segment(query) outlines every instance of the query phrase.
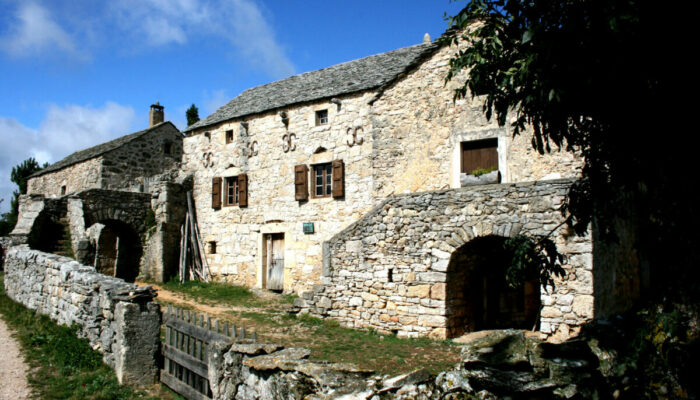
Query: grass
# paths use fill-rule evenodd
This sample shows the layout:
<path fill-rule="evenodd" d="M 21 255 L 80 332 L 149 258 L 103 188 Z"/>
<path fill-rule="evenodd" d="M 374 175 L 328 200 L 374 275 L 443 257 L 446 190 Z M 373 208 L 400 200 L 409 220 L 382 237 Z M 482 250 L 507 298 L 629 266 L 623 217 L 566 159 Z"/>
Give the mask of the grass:
<path fill-rule="evenodd" d="M 295 296 L 278 295 L 269 293 L 259 296 L 248 288 L 220 283 L 188 282 L 184 284 L 172 281 L 162 286 L 168 290 L 184 296 L 183 302 L 167 302 L 160 298 L 155 298 L 164 305 L 172 304 L 178 307 L 190 309 L 198 307 L 198 303 L 217 307 L 217 314 L 210 316 L 257 331 L 259 341 L 282 344 L 287 347 L 304 347 L 312 350 L 311 359 L 351 363 L 363 368 L 373 370 L 381 374 L 398 374 L 421 368 L 425 368 L 434 373 L 451 367 L 459 361 L 460 347 L 449 341 L 425 339 L 400 339 L 393 335 L 383 335 L 373 331 L 352 329 L 341 327 L 336 320 L 326 320 L 305 315 L 291 315 L 286 312 L 287 305 L 293 302 Z"/>
<path fill-rule="evenodd" d="M 234 303 L 247 306 L 251 306 L 255 305 L 257 299 L 250 290 L 244 287 L 215 282 L 188 281 L 181 284 L 176 279 L 173 279 L 162 285 L 165 289 L 181 293 L 193 298 L 199 302 L 214 303 L 218 303 L 224 301 L 228 303 Z"/>
<path fill-rule="evenodd" d="M 25 360 L 31 369 L 28 378 L 34 396 L 44 399 L 82 399 L 109 400 L 143 398 L 160 398 L 173 399 L 177 396 L 166 389 L 152 388 L 156 397 L 151 397 L 146 393 L 136 391 L 128 387 L 119 385 L 113 370 L 102 362 L 102 355 L 92 349 L 86 339 L 79 339 L 76 335 L 77 327 L 67 327 L 58 325 L 47 317 L 36 313 L 13 301 L 5 295 L 2 273 L 0 271 L 0 314 L 12 330 L 22 349 Z"/>

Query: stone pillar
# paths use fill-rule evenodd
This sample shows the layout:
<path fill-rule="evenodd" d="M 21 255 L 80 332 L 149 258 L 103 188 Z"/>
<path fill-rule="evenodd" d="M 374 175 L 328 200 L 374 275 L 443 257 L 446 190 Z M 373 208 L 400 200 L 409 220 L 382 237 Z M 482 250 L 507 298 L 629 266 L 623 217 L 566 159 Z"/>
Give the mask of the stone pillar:
<path fill-rule="evenodd" d="M 116 332 L 117 332 L 114 352 L 115 358 L 115 370 L 119 383 L 141 386 L 153 385 L 158 379 L 158 366 L 156 360 L 156 355 L 159 349 L 160 341 L 160 331 L 161 317 L 159 305 L 153 302 L 144 304 L 120 302 L 116 305 L 115 312 Z"/>

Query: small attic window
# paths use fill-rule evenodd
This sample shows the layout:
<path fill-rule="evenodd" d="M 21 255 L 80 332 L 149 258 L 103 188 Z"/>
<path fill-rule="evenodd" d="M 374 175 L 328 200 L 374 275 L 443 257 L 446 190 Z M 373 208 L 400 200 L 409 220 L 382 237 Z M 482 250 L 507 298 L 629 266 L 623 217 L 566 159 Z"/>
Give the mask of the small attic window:
<path fill-rule="evenodd" d="M 226 144 L 232 143 L 233 141 L 233 131 L 231 130 L 229 130 L 225 132 L 225 138 Z"/>
<path fill-rule="evenodd" d="M 172 147 L 174 145 L 170 142 L 165 142 L 163 146 L 163 150 L 164 154 L 169 155 L 173 154 L 172 153 Z"/>
<path fill-rule="evenodd" d="M 329 110 L 326 109 L 322 110 L 316 111 L 316 116 L 315 120 L 316 122 L 316 126 L 324 125 L 328 124 L 328 111 Z"/>
<path fill-rule="evenodd" d="M 204 136 L 210 143 L 211 139 L 211 135 L 210 132 L 206 132 L 205 131 Z"/>

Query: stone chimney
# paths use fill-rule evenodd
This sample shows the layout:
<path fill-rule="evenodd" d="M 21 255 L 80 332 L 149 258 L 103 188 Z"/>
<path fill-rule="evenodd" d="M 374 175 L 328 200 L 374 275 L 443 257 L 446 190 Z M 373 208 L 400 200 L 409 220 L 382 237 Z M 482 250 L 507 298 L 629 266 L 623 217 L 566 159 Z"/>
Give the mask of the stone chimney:
<path fill-rule="evenodd" d="M 164 121 L 164 107 L 159 104 L 159 102 L 155 102 L 157 103 L 150 105 L 149 120 L 149 128 L 154 126 Z"/>

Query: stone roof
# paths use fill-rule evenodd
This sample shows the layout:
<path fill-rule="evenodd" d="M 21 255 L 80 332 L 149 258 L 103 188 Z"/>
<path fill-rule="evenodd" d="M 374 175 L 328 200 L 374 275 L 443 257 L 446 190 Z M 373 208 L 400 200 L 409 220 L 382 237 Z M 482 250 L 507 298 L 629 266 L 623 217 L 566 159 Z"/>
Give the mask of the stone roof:
<path fill-rule="evenodd" d="M 235 118 L 266 111 L 294 104 L 326 98 L 380 87 L 393 81 L 397 76 L 416 64 L 437 45 L 433 44 L 420 44 L 339 64 L 322 69 L 297 75 L 278 81 L 248 89 L 207 117 L 188 127 L 184 132 L 204 127 Z"/>
<path fill-rule="evenodd" d="M 174 132 L 179 132 L 177 128 L 170 122 L 166 121 L 153 126 L 144 130 L 125 135 L 118 138 L 89 148 L 78 151 L 51 165 L 29 176 L 29 178 L 37 177 L 48 173 L 53 172 L 78 163 L 100 156 L 108 152 L 116 149 L 124 145 L 149 133 L 158 133 L 170 130 Z"/>

